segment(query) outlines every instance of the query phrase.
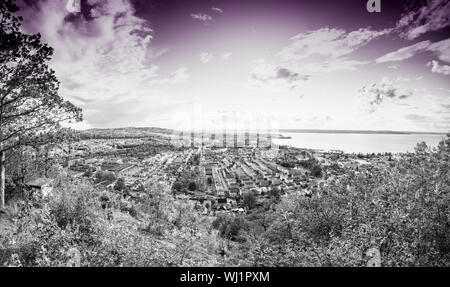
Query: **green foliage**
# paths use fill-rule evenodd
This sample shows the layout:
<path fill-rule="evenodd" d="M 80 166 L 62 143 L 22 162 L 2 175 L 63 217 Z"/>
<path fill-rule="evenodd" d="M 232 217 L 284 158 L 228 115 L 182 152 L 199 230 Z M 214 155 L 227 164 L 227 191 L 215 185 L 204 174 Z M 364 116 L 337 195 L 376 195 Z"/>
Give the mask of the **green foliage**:
<path fill-rule="evenodd" d="M 255 195 L 254 196 L 253 192 L 248 192 L 243 194 L 243 205 L 249 209 L 252 209 L 256 207 L 257 201 Z"/>
<path fill-rule="evenodd" d="M 363 172 L 347 169 L 345 174 L 337 179 L 330 181 L 310 198 L 294 193 L 287 196 L 278 204 L 269 225 L 263 229 L 257 224 L 250 224 L 251 228 L 246 237 L 247 241 L 239 247 L 240 252 L 233 258 L 244 265 L 265 266 L 365 266 L 370 259 L 366 253 L 368 249 L 374 248 L 380 251 L 382 266 L 449 266 L 450 260 L 450 137 L 439 144 L 438 149 L 432 149 L 422 143 L 418 145 L 414 154 L 404 154 L 402 158 L 368 172 Z M 255 215 L 251 214 L 247 219 L 251 222 L 256 223 Z"/>
<path fill-rule="evenodd" d="M 196 182 L 192 181 L 190 182 L 189 182 L 188 186 L 188 190 L 193 191 L 195 191 L 197 189 L 197 185 Z"/>
<path fill-rule="evenodd" d="M 88 168 L 83 174 L 84 177 L 86 177 L 90 178 L 93 174 L 93 172 L 91 168 Z"/>
<path fill-rule="evenodd" d="M 123 178 L 118 178 L 114 186 L 114 190 L 121 191 L 125 189 L 125 182 Z"/>
<path fill-rule="evenodd" d="M 243 237 L 239 238 L 240 231 L 246 227 L 246 223 L 244 218 L 225 214 L 218 216 L 212 223 L 213 228 L 218 230 L 221 237 L 225 239 L 232 240 L 239 240 L 237 239 L 243 240 Z"/>
<path fill-rule="evenodd" d="M 175 181 L 172 187 L 172 189 L 173 189 L 179 192 L 180 191 L 183 189 L 183 184 L 181 182 L 177 181 Z"/>
<path fill-rule="evenodd" d="M 315 177 L 322 177 L 322 169 L 320 165 L 318 164 L 314 164 L 311 168 L 311 174 Z"/>
<path fill-rule="evenodd" d="M 115 181 L 116 179 L 116 177 L 114 173 L 113 172 L 103 171 L 97 171 L 95 174 L 96 182 L 105 182 L 105 181 L 109 184 Z"/>
<path fill-rule="evenodd" d="M 200 216 L 190 202 L 177 201 L 171 196 L 169 187 L 159 182 L 146 182 L 142 199 L 131 201 L 114 192 L 96 189 L 86 180 L 62 180 L 49 199 L 18 200 L 16 211 L 10 216 L 14 227 L 6 234 L 0 232 L 0 250 L 7 250 L 8 258 L 3 264 L 10 266 L 65 266 L 79 257 L 79 266 L 216 266 L 220 265 L 243 266 L 365 266 L 371 258 L 367 250 L 380 250 L 381 266 L 450 266 L 450 136 L 435 149 L 419 143 L 414 154 L 405 154 L 400 158 L 363 171 L 347 168 L 345 174 L 329 181 L 319 187 L 310 198 L 294 192 L 283 196 L 278 203 L 271 202 L 244 215 L 220 214 L 213 220 L 206 216 Z"/>
<path fill-rule="evenodd" d="M 195 213 L 192 206 L 175 202 L 169 194 L 169 188 L 158 183 L 148 183 L 146 187 L 147 197 L 140 206 L 131 208 L 140 209 L 140 213 L 135 215 L 139 220 L 119 210 L 121 200 L 115 194 L 104 191 L 97 191 L 87 182 L 72 183 L 66 182 L 61 188 L 55 191 L 55 195 L 45 200 L 37 199 L 21 202 L 17 214 L 12 218 L 15 228 L 7 235 L 0 233 L 0 250 L 8 250 L 9 259 L 1 261 L 8 266 L 64 266 L 79 261 L 79 266 L 210 266 L 218 264 L 215 258 L 214 236 L 206 231 L 209 222 L 203 224 L 204 219 Z M 150 205 L 148 214 L 143 212 L 146 205 Z M 102 208 L 102 202 L 108 203 Z"/>
<path fill-rule="evenodd" d="M 56 77 L 55 72 L 49 68 L 48 63 L 53 54 L 53 49 L 46 44 L 42 43 L 40 34 L 29 35 L 22 33 L 20 27 L 22 18 L 15 14 L 20 8 L 11 0 L 6 0 L 0 2 L 0 122 L 0 167 L 2 175 L 0 179 L 0 208 L 4 208 L 5 202 L 4 198 L 5 194 L 4 184 L 5 180 L 5 157 L 7 153 L 23 145 L 35 142 L 40 144 L 39 138 L 48 138 L 43 136 L 53 130 L 60 130 L 62 122 L 82 121 L 82 110 L 59 96 L 58 92 L 60 83 Z M 47 158 L 46 165 L 52 161 Z M 51 168 L 51 164 L 46 167 Z"/>

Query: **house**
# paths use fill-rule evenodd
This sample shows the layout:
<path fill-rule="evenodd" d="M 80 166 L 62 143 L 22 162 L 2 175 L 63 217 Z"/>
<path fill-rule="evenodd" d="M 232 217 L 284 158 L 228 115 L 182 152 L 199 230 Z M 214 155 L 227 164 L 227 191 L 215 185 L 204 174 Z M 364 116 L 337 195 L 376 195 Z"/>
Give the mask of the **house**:
<path fill-rule="evenodd" d="M 268 187 L 269 185 L 269 181 L 267 180 L 262 180 L 258 182 L 259 187 Z"/>
<path fill-rule="evenodd" d="M 231 186 L 230 189 L 230 196 L 235 197 L 240 196 L 241 194 L 240 188 L 236 185 L 235 186 Z"/>
<path fill-rule="evenodd" d="M 182 194 L 178 195 L 176 195 L 176 199 L 184 200 L 186 201 L 190 199 L 189 196 Z"/>
<path fill-rule="evenodd" d="M 45 197 L 52 193 L 53 189 L 53 179 L 47 178 L 36 178 L 25 182 L 25 186 L 26 186 L 31 189 L 32 194 L 33 193 L 37 192 L 40 196 Z"/>

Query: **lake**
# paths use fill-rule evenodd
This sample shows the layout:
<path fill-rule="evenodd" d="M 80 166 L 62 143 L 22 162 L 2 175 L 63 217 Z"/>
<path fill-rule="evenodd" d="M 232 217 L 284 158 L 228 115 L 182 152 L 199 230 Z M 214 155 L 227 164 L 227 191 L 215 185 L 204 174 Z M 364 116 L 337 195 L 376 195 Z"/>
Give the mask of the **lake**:
<path fill-rule="evenodd" d="M 274 139 L 273 141 L 279 145 L 285 145 L 300 148 L 305 148 L 327 150 L 341 150 L 347 153 L 377 153 L 390 152 L 394 153 L 403 152 L 413 152 L 417 143 L 424 141 L 430 146 L 437 146 L 440 141 L 446 137 L 445 135 L 427 134 L 350 134 L 328 133 L 303 133 L 283 132 L 282 135 L 291 137 L 291 139 Z"/>

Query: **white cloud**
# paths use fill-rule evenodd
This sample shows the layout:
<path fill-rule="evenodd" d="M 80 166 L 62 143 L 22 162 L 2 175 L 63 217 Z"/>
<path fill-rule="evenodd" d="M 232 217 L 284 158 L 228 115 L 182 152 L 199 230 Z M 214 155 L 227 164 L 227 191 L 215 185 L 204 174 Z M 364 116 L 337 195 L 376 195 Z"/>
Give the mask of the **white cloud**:
<path fill-rule="evenodd" d="M 446 39 L 438 42 L 436 42 L 430 45 L 427 49 L 429 51 L 436 53 L 439 59 L 446 62 L 450 63 L 450 39 Z"/>
<path fill-rule="evenodd" d="M 406 77 L 398 76 L 396 80 L 398 81 L 409 82 L 411 81 L 411 79 Z"/>
<path fill-rule="evenodd" d="M 410 46 L 405 47 L 393 52 L 391 52 L 375 60 L 376 63 L 380 63 L 398 61 L 402 61 L 412 57 L 418 53 L 418 52 L 426 50 L 430 45 L 432 43 L 429 41 L 422 41 Z"/>
<path fill-rule="evenodd" d="M 291 70 L 287 68 L 274 65 L 270 64 L 266 62 L 262 59 L 257 59 L 259 60 L 255 60 L 251 68 L 249 79 L 251 87 L 262 88 L 272 90 L 291 90 L 295 88 L 303 82 L 308 80 L 310 76 L 308 75 L 302 75 Z"/>
<path fill-rule="evenodd" d="M 444 28 L 450 26 L 450 2 L 447 0 L 428 0 L 426 4 L 420 8 L 414 11 L 412 11 L 404 15 L 396 25 L 397 30 L 401 31 L 400 35 L 405 38 L 412 40 L 430 31 L 436 31 Z"/>
<path fill-rule="evenodd" d="M 345 30 L 339 29 L 322 28 L 311 32 L 299 34 L 291 39 L 291 44 L 280 51 L 276 57 L 276 61 L 282 65 L 290 68 L 301 74 L 312 74 L 342 70 L 354 70 L 365 62 L 349 59 L 351 54 L 371 41 L 383 35 L 390 33 L 390 30 L 374 31 L 364 28 L 347 33 Z"/>
<path fill-rule="evenodd" d="M 92 19 L 83 19 L 80 13 L 75 17 L 68 17 L 70 12 L 65 8 L 66 0 L 39 2 L 39 11 L 32 7 L 26 8 L 21 13 L 33 13 L 34 17 L 23 17 L 29 21 L 24 23 L 23 29 L 31 31 L 38 28 L 45 42 L 49 43 L 54 49 L 54 56 L 50 63 L 61 83 L 60 94 L 83 108 L 84 117 L 88 124 L 95 126 L 107 126 L 124 121 L 140 123 L 149 117 L 148 107 L 153 107 L 159 103 L 163 105 L 168 102 L 161 97 L 155 86 L 162 84 L 175 84 L 186 80 L 186 70 L 177 71 L 172 75 L 165 77 L 159 76 L 159 67 L 150 62 L 155 55 L 151 52 L 150 45 L 153 32 L 147 21 L 135 16 L 133 8 L 129 1 L 125 0 L 118 1 L 90 0 L 97 5 L 91 11 Z"/>
<path fill-rule="evenodd" d="M 222 59 L 227 60 L 232 56 L 232 52 L 226 52 L 221 55 Z"/>
<path fill-rule="evenodd" d="M 212 10 L 219 13 L 223 13 L 223 9 L 216 7 L 212 7 L 211 10 Z"/>
<path fill-rule="evenodd" d="M 360 107 L 363 111 L 371 113 L 375 112 L 380 105 L 387 100 L 392 100 L 397 99 L 402 100 L 411 97 L 414 92 L 401 89 L 393 84 L 387 77 L 384 77 L 379 84 L 375 84 L 375 83 L 368 87 L 364 86 L 358 92 L 358 103 Z"/>
<path fill-rule="evenodd" d="M 371 41 L 383 35 L 390 33 L 390 30 L 374 31 L 367 29 L 361 29 L 348 33 L 344 30 L 338 29 L 323 28 L 321 29 L 299 34 L 291 38 L 290 44 L 277 53 L 271 61 L 257 60 L 253 65 L 249 77 L 252 86 L 260 85 L 291 89 L 295 88 L 301 83 L 307 80 L 312 76 L 319 74 L 342 70 L 355 70 L 366 62 L 350 59 L 351 54 Z"/>
<path fill-rule="evenodd" d="M 442 65 L 437 61 L 434 60 L 427 63 L 428 68 L 429 67 L 431 67 L 431 71 L 434 73 L 437 73 L 445 75 L 450 75 L 450 66 L 448 65 L 442 64 Z"/>
<path fill-rule="evenodd" d="M 400 67 L 399 66 L 398 64 L 392 64 L 388 66 L 389 69 L 393 69 L 396 70 Z"/>
<path fill-rule="evenodd" d="M 438 42 L 433 43 L 428 40 L 419 42 L 414 44 L 397 50 L 398 51 L 391 52 L 375 60 L 376 63 L 382 63 L 389 62 L 402 61 L 411 58 L 417 54 L 425 51 L 431 52 L 437 55 L 439 59 L 443 61 L 450 62 L 450 39 L 446 39 Z"/>
<path fill-rule="evenodd" d="M 212 60 L 213 60 L 214 56 L 210 53 L 206 52 L 202 52 L 199 54 L 200 60 L 201 62 L 205 64 Z"/>
<path fill-rule="evenodd" d="M 365 45 L 372 40 L 386 34 L 390 33 L 390 30 L 375 31 L 364 28 L 347 33 L 345 30 L 339 29 L 322 28 L 311 32 L 299 34 L 291 38 L 291 44 L 282 50 L 279 54 L 280 58 L 284 60 L 302 60 L 314 55 L 320 55 L 336 59 L 348 55 Z"/>
<path fill-rule="evenodd" d="M 191 13 L 191 16 L 193 19 L 205 22 L 208 22 L 212 20 L 213 19 L 210 15 L 206 14 L 198 13 Z"/>

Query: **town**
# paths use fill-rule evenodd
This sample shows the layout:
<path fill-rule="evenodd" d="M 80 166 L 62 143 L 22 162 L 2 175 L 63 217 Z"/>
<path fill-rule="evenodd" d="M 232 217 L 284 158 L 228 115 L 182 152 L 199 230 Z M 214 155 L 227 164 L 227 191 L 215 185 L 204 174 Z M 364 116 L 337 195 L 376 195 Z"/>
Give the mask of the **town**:
<path fill-rule="evenodd" d="M 99 187 L 123 193 L 124 197 L 131 200 L 140 198 L 147 181 L 162 182 L 170 185 L 173 196 L 179 200 L 192 202 L 202 215 L 215 215 L 219 213 L 246 213 L 248 209 L 260 207 L 267 203 L 275 202 L 287 194 L 294 193 L 309 197 L 329 182 L 351 170 L 361 173 L 368 173 L 387 165 L 393 158 L 392 154 L 365 155 L 359 154 L 345 154 L 341 151 L 326 151 L 279 146 L 275 145 L 272 140 L 273 135 L 268 133 L 262 134 L 236 133 L 228 135 L 233 141 L 227 142 L 227 133 L 221 134 L 221 138 L 213 134 L 208 135 L 208 142 L 204 134 L 185 133 L 186 137 L 181 134 L 158 133 L 141 137 L 117 136 L 117 130 L 113 136 L 104 137 L 91 135 L 87 138 L 71 143 L 69 153 L 62 164 L 73 177 L 86 177 Z M 45 178 L 29 180 L 28 185 L 32 187 L 49 183 Z"/>

